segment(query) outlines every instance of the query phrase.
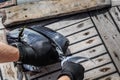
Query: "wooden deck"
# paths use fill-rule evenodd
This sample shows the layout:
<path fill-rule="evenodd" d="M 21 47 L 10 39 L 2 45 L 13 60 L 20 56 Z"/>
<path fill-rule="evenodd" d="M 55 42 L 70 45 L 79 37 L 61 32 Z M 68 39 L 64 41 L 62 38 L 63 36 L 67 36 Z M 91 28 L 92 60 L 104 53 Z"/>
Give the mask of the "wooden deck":
<path fill-rule="evenodd" d="M 38 22 L 27 25 L 27 26 L 38 25 L 50 28 L 62 34 L 67 37 L 70 41 L 70 45 L 69 48 L 73 56 L 80 56 L 87 57 L 94 61 L 94 63 L 90 61 L 82 61 L 81 63 L 85 68 L 85 76 L 84 80 L 120 80 L 120 7 L 118 6 L 119 7 L 108 8 L 85 13 L 77 14 L 69 16 L 52 19 Z M 57 63 L 55 64 L 41 68 L 41 72 L 39 73 L 25 72 L 26 76 L 28 80 L 56 80 L 56 79 L 59 74 L 61 69 L 60 64 L 61 63 Z"/>
<path fill-rule="evenodd" d="M 69 48 L 73 56 L 82 56 L 87 57 L 93 60 L 94 62 L 94 63 L 90 61 L 84 61 L 81 63 L 85 68 L 85 76 L 84 80 L 120 80 L 120 7 L 114 7 L 110 9 L 108 9 L 108 8 L 100 10 L 90 12 L 63 17 L 54 19 L 50 19 L 50 20 L 37 23 L 35 23 L 35 25 L 39 25 L 50 28 L 62 34 L 67 37 L 70 41 L 70 45 Z M 48 66 L 44 68 L 42 68 L 40 73 L 34 73 L 28 72 L 26 73 L 28 78 L 28 79 L 37 80 L 56 80 L 56 79 L 59 74 L 61 69 L 60 64 L 61 63 L 56 63 L 56 64 Z"/>

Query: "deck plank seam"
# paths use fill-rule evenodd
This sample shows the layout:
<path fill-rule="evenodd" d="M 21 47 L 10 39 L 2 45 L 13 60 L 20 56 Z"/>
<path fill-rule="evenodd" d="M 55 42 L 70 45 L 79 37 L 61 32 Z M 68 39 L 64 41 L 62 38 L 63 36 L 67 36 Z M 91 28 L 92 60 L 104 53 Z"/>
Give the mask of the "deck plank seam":
<path fill-rule="evenodd" d="M 77 51 L 71 54 L 75 54 L 85 51 L 98 46 L 103 45 L 103 43 L 102 43 L 95 45 L 91 47 L 78 51 Z"/>
<path fill-rule="evenodd" d="M 92 36 L 85 39 L 83 39 L 81 40 L 70 44 L 69 46 L 71 46 L 78 43 L 83 42 L 85 40 L 87 40 L 98 36 L 98 34 L 96 34 Z"/>
<path fill-rule="evenodd" d="M 113 72 L 112 72 L 108 74 L 104 75 L 94 79 L 94 80 L 98 80 L 102 78 L 113 74 L 117 73 L 119 72 L 115 71 Z"/>
<path fill-rule="evenodd" d="M 93 57 L 88 58 L 91 59 L 89 60 L 95 59 L 98 57 L 108 54 L 109 53 L 106 52 L 102 53 L 99 55 L 97 55 Z M 84 60 L 82 61 L 80 62 L 82 63 L 89 61 L 88 60 Z M 111 60 L 111 62 L 112 62 L 112 61 Z"/>
<path fill-rule="evenodd" d="M 89 72 L 90 71 L 101 67 L 112 63 L 113 62 L 110 62 L 103 64 L 99 66 L 86 70 L 85 72 Z M 117 71 L 117 70 L 116 69 L 116 71 Z"/>
<path fill-rule="evenodd" d="M 69 27 L 74 25 L 85 21 L 90 19 L 91 18 L 86 18 L 88 19 L 85 19 L 81 21 L 76 22 L 72 24 L 68 25 L 58 29 L 55 29 L 55 31 L 58 31 L 65 28 Z"/>
<path fill-rule="evenodd" d="M 71 34 L 64 36 L 67 37 L 74 35 L 74 34 L 82 32 L 92 28 L 94 28 L 94 26 L 91 26 L 91 27 L 78 31 Z"/>
<path fill-rule="evenodd" d="M 111 11 L 108 12 L 111 18 L 117 29 L 120 34 L 120 30 L 118 26 L 111 13 L 109 12 Z"/>
<path fill-rule="evenodd" d="M 109 55 L 111 59 L 113 64 L 115 67 L 117 71 L 117 72 L 117 74 L 118 72 L 120 77 L 120 73 L 118 71 L 119 71 L 117 67 L 110 54 L 109 50 L 108 50 L 106 45 L 105 44 L 104 39 L 103 41 L 102 37 L 99 32 L 97 28 L 93 19 L 92 18 L 91 12 L 88 12 L 89 15 L 92 22 L 93 22 L 93 26 L 94 25 L 97 32 L 105 48 L 108 53 L 108 55 Z M 98 14 L 98 11 L 97 12 Z"/>

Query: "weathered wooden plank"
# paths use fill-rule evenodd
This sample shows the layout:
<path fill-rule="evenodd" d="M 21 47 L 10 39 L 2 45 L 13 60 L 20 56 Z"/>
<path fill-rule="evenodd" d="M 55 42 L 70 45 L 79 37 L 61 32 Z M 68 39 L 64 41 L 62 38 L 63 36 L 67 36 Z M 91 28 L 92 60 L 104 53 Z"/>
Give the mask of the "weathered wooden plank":
<path fill-rule="evenodd" d="M 111 5 L 114 7 L 120 6 L 120 1 L 118 0 L 111 0 Z"/>
<path fill-rule="evenodd" d="M 108 54 L 106 54 L 102 56 L 100 56 L 94 59 L 91 59 L 92 61 L 86 61 L 87 62 L 81 63 L 85 67 L 85 70 L 90 70 L 91 69 L 102 65 L 111 62 L 111 60 Z M 92 62 L 93 61 L 93 62 Z"/>
<path fill-rule="evenodd" d="M 114 7 L 110 9 L 110 13 L 112 16 L 112 17 L 117 25 L 117 26 L 119 29 L 120 31 L 120 12 L 117 7 Z"/>
<path fill-rule="evenodd" d="M 71 52 L 71 53 L 75 53 L 75 52 L 83 50 L 90 47 L 94 46 L 98 44 L 101 44 L 102 43 L 99 37 L 97 36 L 98 37 L 94 37 L 89 39 L 76 44 L 69 46 L 69 48 Z"/>
<path fill-rule="evenodd" d="M 4 80 L 17 80 L 18 79 L 17 76 L 17 70 L 15 70 L 15 68 L 13 64 L 14 63 L 1 63 L 0 66 L 1 71 L 3 79 Z"/>
<path fill-rule="evenodd" d="M 110 75 L 101 79 L 98 80 L 120 80 L 120 77 L 118 73 L 117 73 Z"/>
<path fill-rule="evenodd" d="M 23 4 L 16 6 L 15 6 L 8 8 L 4 9 L 6 13 L 6 18 L 4 22 L 4 25 L 12 25 L 13 23 L 20 24 L 20 22 L 28 22 L 28 21 L 40 19 L 41 21 L 41 19 L 45 19 L 50 17 L 61 16 L 75 13 L 80 12 L 86 11 L 94 9 L 103 7 L 108 6 L 110 6 L 110 0 L 103 0 L 105 1 L 101 0 L 46 0 L 44 1 L 34 2 Z"/>
<path fill-rule="evenodd" d="M 57 31 L 58 32 L 64 35 L 65 36 L 67 36 L 74 33 L 88 28 L 93 27 L 93 24 L 91 20 L 89 19 L 87 20 L 86 20 L 82 22 L 76 24 L 65 28 Z"/>
<path fill-rule="evenodd" d="M 93 36 L 97 35 L 97 32 L 95 28 L 90 28 L 90 29 L 83 31 L 73 35 L 67 37 L 70 42 L 70 44 L 83 40 Z"/>
<path fill-rule="evenodd" d="M 73 55 L 74 56 L 81 56 L 89 58 L 95 57 L 100 55 L 106 53 L 106 50 L 104 46 L 102 45 L 99 46 L 86 50 Z"/>
<path fill-rule="evenodd" d="M 68 18 L 66 18 L 57 22 L 50 24 L 44 27 L 52 28 L 50 29 L 56 30 L 66 27 L 71 26 L 80 22 L 84 21 L 91 18 L 89 16 L 87 13 L 82 13 L 80 14 L 79 14 L 72 16 Z"/>
<path fill-rule="evenodd" d="M 4 25 L 2 23 L 2 18 L 0 16 L 0 42 L 7 43 L 6 40 L 6 30 L 4 29 Z"/>
<path fill-rule="evenodd" d="M 0 3 L 0 8 L 3 8 L 11 6 L 16 5 L 16 0 L 7 0 L 9 1 L 4 1 Z"/>
<path fill-rule="evenodd" d="M 108 64 L 99 68 L 95 69 L 85 73 L 85 80 L 94 80 L 94 79 L 108 74 L 116 71 L 116 70 L 113 64 L 111 63 L 112 64 Z"/>
<path fill-rule="evenodd" d="M 115 27 L 113 23 L 110 22 L 112 21 L 108 21 L 110 20 L 106 17 L 103 16 L 106 15 L 110 16 L 109 15 L 106 11 L 106 13 L 104 13 L 104 15 L 102 14 L 97 15 L 96 18 L 94 15 L 92 18 L 101 36 L 105 43 L 105 44 L 107 47 L 113 60 L 117 67 L 120 73 L 120 63 L 119 65 L 120 61 L 120 53 L 119 55 L 120 51 L 120 42 L 119 44 L 120 38 L 120 34 L 117 29 L 116 26 Z"/>

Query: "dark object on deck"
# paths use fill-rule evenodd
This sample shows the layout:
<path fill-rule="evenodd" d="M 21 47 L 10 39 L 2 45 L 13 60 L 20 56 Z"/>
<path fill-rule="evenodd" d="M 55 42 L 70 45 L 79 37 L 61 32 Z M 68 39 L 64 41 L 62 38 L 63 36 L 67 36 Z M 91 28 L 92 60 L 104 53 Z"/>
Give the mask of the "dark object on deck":
<path fill-rule="evenodd" d="M 25 53 L 26 54 L 22 54 L 21 60 L 24 64 L 28 64 L 38 66 L 43 66 L 51 64 L 56 62 L 59 61 L 59 55 L 60 55 L 56 49 L 58 48 L 64 53 L 62 54 L 63 56 L 66 51 L 68 47 L 69 43 L 68 39 L 66 38 L 62 35 L 48 28 L 44 27 L 35 26 L 33 27 L 25 28 L 23 29 L 19 28 L 12 31 L 7 35 L 9 45 L 10 44 L 14 44 L 16 45 L 17 43 L 17 46 L 20 50 L 21 53 Z"/>

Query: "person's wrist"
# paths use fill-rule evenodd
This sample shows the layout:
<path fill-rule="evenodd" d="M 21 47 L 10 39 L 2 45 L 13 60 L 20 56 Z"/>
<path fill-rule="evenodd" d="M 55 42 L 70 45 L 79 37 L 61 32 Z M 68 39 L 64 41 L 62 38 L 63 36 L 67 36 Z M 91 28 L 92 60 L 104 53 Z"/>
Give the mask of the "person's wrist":
<path fill-rule="evenodd" d="M 19 57 L 18 61 L 22 61 L 23 57 L 22 53 L 21 52 L 21 43 L 15 42 L 17 43 L 10 44 L 13 46 L 17 48 L 19 53 Z"/>
<path fill-rule="evenodd" d="M 57 77 L 59 78 L 63 76 L 67 76 L 71 79 L 69 80 L 74 80 L 74 77 L 71 72 L 67 71 L 64 70 L 64 68 L 61 72 L 61 74 Z"/>
<path fill-rule="evenodd" d="M 0 47 L 1 54 L 0 59 L 1 57 L 1 62 L 0 60 L 1 63 L 6 62 L 14 62 L 18 61 L 19 57 L 19 50 L 18 49 L 14 47 L 1 42 L 0 41 L 0 45 L 1 49 Z M 6 58 L 6 56 L 7 56 L 7 57 Z"/>
<path fill-rule="evenodd" d="M 69 76 L 65 75 L 64 75 L 58 78 L 60 79 L 57 80 L 71 80 Z"/>

